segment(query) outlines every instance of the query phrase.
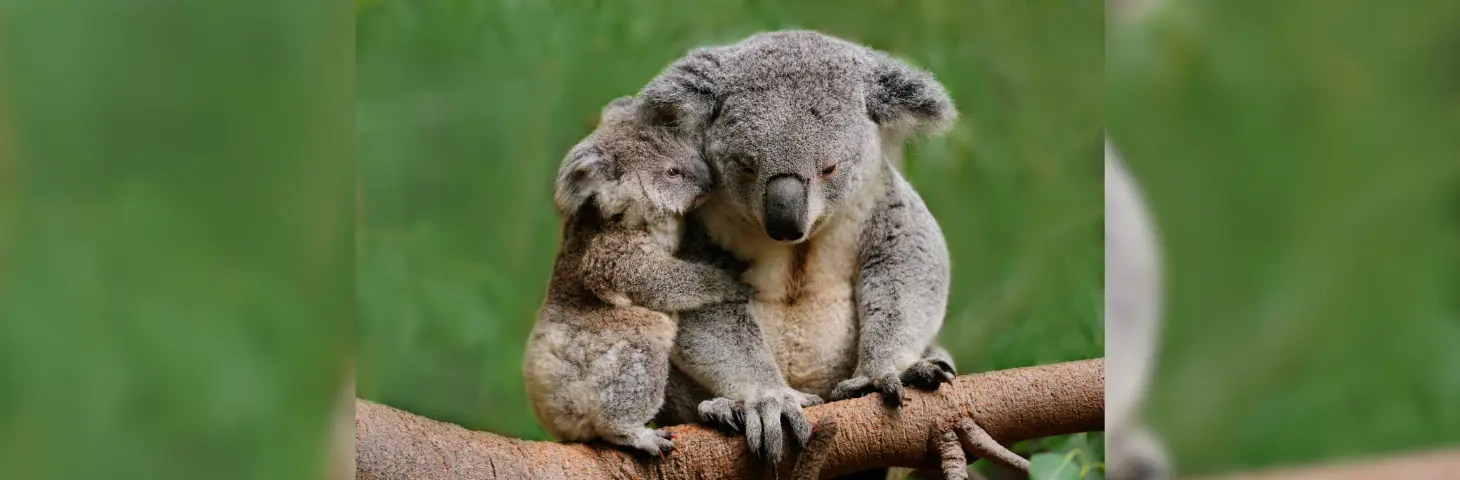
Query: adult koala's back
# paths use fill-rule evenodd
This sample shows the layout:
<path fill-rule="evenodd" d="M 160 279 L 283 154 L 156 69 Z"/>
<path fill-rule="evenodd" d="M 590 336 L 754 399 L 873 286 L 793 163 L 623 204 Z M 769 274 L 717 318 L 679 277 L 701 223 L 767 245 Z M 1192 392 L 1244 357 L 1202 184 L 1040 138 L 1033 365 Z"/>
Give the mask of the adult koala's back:
<path fill-rule="evenodd" d="M 863 46 L 811 31 L 782 31 L 755 35 L 737 44 L 695 50 L 672 65 L 639 93 L 646 106 L 685 135 L 700 137 L 717 183 L 709 201 L 693 215 L 714 243 L 751 265 L 741 279 L 758 289 L 750 309 L 781 374 L 796 390 L 836 398 L 878 391 L 901 399 L 900 375 L 923 359 L 940 327 L 946 304 L 949 276 L 948 253 L 941 232 L 923 202 L 887 160 L 911 134 L 943 131 L 957 115 L 944 89 L 930 75 Z M 702 381 L 712 375 L 690 372 Z"/>

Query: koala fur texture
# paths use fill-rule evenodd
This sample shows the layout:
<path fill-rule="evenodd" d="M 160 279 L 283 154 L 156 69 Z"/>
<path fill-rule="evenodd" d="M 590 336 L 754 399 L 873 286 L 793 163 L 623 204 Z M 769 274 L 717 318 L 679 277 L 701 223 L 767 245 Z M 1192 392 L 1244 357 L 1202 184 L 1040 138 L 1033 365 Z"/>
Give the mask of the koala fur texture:
<path fill-rule="evenodd" d="M 523 366 L 527 393 L 539 422 L 556 438 L 569 441 L 602 440 L 656 454 L 666 454 L 674 448 L 668 433 L 644 427 L 662 406 L 671 347 L 676 334 L 675 312 L 721 302 L 745 302 L 750 291 L 722 269 L 674 259 L 683 227 L 683 215 L 707 194 L 711 183 L 709 172 L 690 142 L 641 120 L 631 98 L 618 98 L 605 107 L 599 127 L 567 154 L 555 183 L 555 202 L 564 220 L 563 236 L 546 299 L 530 337 Z"/>
<path fill-rule="evenodd" d="M 690 215 L 696 251 L 719 250 L 746 265 L 739 278 L 756 289 L 748 304 L 723 304 L 681 313 L 667 404 L 658 421 L 668 424 L 703 420 L 745 430 L 751 449 L 774 463 L 781 457 L 783 419 L 788 422 L 797 441 L 806 441 L 810 428 L 799 412 L 804 405 L 880 392 L 888 406 L 900 406 L 904 384 L 931 389 L 953 379 L 952 359 L 933 343 L 945 315 L 950 276 L 949 254 L 941 230 L 919 196 L 889 161 L 911 135 L 945 132 L 958 115 L 944 88 L 929 74 L 870 48 L 812 31 L 796 30 L 756 34 L 736 44 L 696 49 L 673 63 L 638 94 L 652 117 L 687 138 L 698 138 L 716 181 L 708 202 Z"/>
<path fill-rule="evenodd" d="M 1172 474 L 1169 460 L 1159 440 L 1140 423 L 1138 415 L 1157 352 L 1161 317 L 1161 276 L 1159 247 L 1150 216 L 1136 184 L 1107 138 L 1105 150 L 1105 182 L 1106 248 L 1105 271 L 1106 301 L 1105 310 L 1107 366 L 1106 395 L 1107 476 L 1114 480 L 1154 480 L 1170 478 Z"/>

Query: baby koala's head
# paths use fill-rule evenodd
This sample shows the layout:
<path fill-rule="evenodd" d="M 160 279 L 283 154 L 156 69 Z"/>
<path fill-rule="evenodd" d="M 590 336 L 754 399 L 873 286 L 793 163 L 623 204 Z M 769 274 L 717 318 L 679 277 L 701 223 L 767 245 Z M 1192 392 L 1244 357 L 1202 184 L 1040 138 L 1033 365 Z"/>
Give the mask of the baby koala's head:
<path fill-rule="evenodd" d="M 676 219 L 696 207 L 706 199 L 712 185 L 709 168 L 700 158 L 696 146 L 682 136 L 646 121 L 644 111 L 633 97 L 619 97 L 604 107 L 599 125 L 587 138 L 572 148 L 560 167 L 555 185 L 555 201 L 559 213 L 566 218 L 577 214 L 585 207 L 594 206 L 603 218 L 634 224 Z"/>

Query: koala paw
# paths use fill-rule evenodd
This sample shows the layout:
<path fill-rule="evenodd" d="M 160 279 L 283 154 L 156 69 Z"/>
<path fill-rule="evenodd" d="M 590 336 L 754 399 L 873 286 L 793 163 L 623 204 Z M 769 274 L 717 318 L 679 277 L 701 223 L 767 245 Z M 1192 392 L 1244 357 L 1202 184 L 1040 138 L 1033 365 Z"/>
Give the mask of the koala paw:
<path fill-rule="evenodd" d="M 1114 480 L 1167 480 L 1173 477 L 1173 468 L 1170 458 L 1160 440 L 1142 426 L 1132 424 L 1114 435 L 1110 435 L 1107 448 L 1107 478 Z"/>
<path fill-rule="evenodd" d="M 675 449 L 672 434 L 664 430 L 653 430 L 646 428 L 641 428 L 626 434 L 609 436 L 605 438 L 608 442 L 642 451 L 652 455 L 663 457 L 672 453 Z"/>
<path fill-rule="evenodd" d="M 698 407 L 701 421 L 730 429 L 737 432 L 744 431 L 748 447 L 758 457 L 772 465 L 778 465 L 784 457 L 785 449 L 782 427 L 783 422 L 790 427 L 793 437 L 798 444 L 805 445 L 811 435 L 811 426 L 802 414 L 801 408 L 824 403 L 820 397 L 797 391 L 788 387 L 778 387 L 749 396 L 748 400 L 738 401 L 722 397 L 704 401 Z"/>
<path fill-rule="evenodd" d="M 753 287 L 739 282 L 736 282 L 728 287 L 730 293 L 727 296 L 727 301 L 737 303 L 748 302 L 754 295 L 755 291 Z"/>
<path fill-rule="evenodd" d="M 897 373 L 889 372 L 870 376 L 855 376 L 838 384 L 834 389 L 831 395 L 832 400 L 836 401 L 864 396 L 874 392 L 881 393 L 884 404 L 892 408 L 897 408 L 901 406 L 903 398 L 902 381 Z"/>
<path fill-rule="evenodd" d="M 951 367 L 944 362 L 924 359 L 917 362 L 902 373 L 901 380 L 903 384 L 924 390 L 937 391 L 943 383 L 952 383 L 955 376 Z"/>

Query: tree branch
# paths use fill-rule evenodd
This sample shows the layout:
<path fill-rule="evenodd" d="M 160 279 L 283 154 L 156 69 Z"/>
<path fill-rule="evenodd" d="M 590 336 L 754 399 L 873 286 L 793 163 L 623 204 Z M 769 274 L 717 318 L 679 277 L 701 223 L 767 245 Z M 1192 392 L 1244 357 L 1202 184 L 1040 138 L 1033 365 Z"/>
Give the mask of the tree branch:
<path fill-rule="evenodd" d="M 901 411 L 888 410 L 875 395 L 807 408 L 804 415 L 819 428 L 810 444 L 831 433 L 820 458 L 807 462 L 821 468 L 819 479 L 880 467 L 940 468 L 940 463 L 957 457 L 945 449 L 951 431 L 954 438 L 980 440 L 978 432 L 961 433 L 966 419 L 1003 445 L 1022 440 L 1103 429 L 1104 379 L 1103 358 L 961 376 L 932 393 L 910 389 Z M 672 479 L 765 478 L 766 468 L 749 454 L 743 438 L 696 425 L 668 427 L 676 436 L 677 451 L 664 458 L 636 455 L 604 445 L 528 441 L 475 432 L 364 400 L 356 399 L 356 479 L 601 479 L 605 478 Z M 790 457 L 783 467 L 788 474 L 794 459 Z M 982 451 L 998 450 L 983 444 Z M 830 415 L 835 421 L 821 421 Z"/>

